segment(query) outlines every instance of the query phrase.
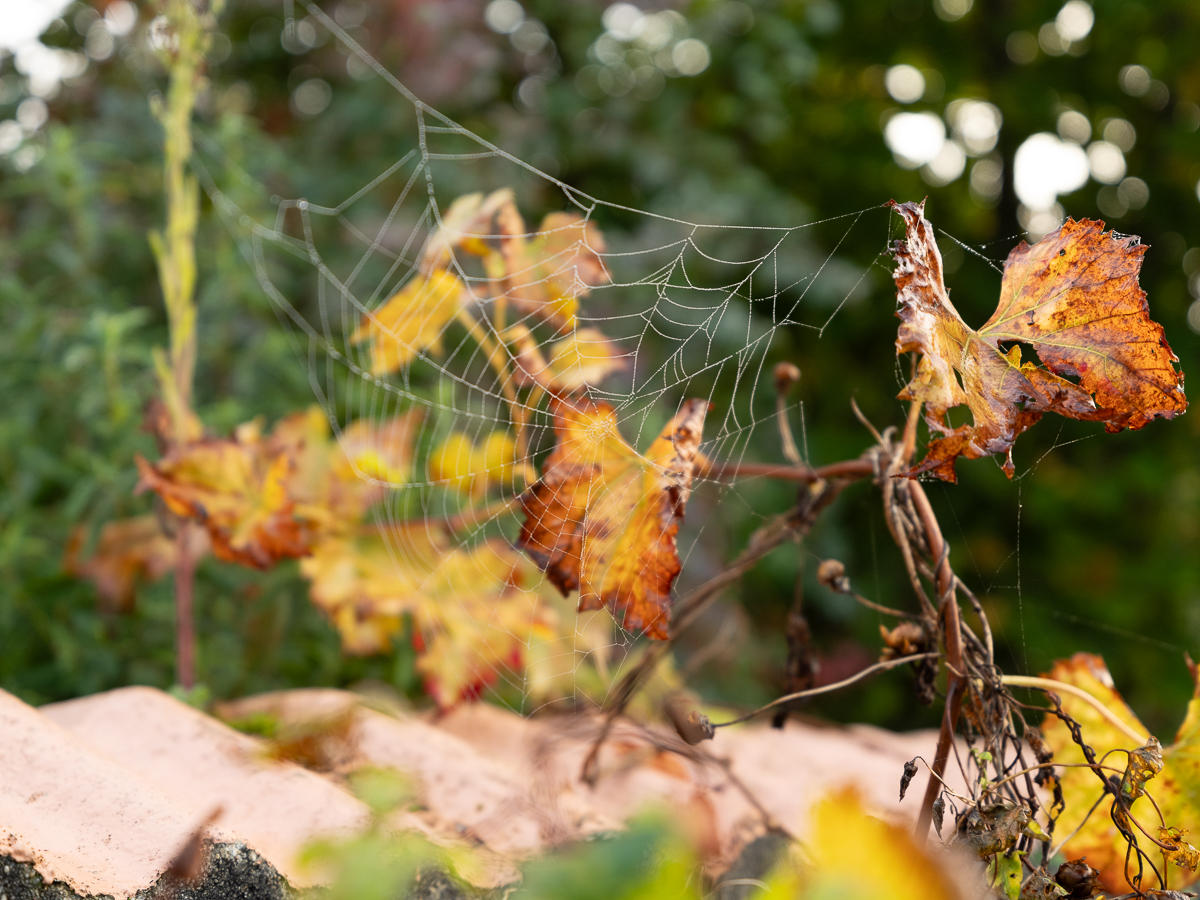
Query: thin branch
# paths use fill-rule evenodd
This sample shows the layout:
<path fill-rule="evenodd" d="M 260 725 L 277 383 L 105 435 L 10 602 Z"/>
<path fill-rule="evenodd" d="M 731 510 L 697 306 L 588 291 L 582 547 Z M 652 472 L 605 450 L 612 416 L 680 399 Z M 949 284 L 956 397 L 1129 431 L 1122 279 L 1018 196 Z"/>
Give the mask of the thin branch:
<path fill-rule="evenodd" d="M 845 478 L 854 479 L 870 477 L 874 474 L 874 467 L 869 459 L 853 459 L 816 468 L 800 466 L 748 462 L 736 463 L 706 461 L 697 467 L 696 477 L 717 480 L 733 480 L 750 477 L 764 477 L 790 481 L 811 483 L 832 478 Z"/>
<path fill-rule="evenodd" d="M 713 723 L 714 729 L 742 723 L 782 704 L 796 700 L 836 691 L 862 680 L 878 672 L 894 668 L 909 663 L 937 657 L 937 652 L 926 652 L 880 662 L 866 668 L 839 682 L 785 695 L 739 718 L 721 723 Z"/>

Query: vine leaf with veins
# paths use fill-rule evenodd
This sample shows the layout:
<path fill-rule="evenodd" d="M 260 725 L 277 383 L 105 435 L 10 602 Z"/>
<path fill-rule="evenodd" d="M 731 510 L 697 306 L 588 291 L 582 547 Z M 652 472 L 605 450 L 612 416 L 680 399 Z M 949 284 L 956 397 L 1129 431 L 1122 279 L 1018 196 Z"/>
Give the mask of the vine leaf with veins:
<path fill-rule="evenodd" d="M 955 459 L 1005 454 L 1004 470 L 1011 479 L 1014 469 L 1010 452 L 1018 435 L 1050 411 L 1074 419 L 1103 422 L 1108 432 L 1140 428 L 1156 418 L 1172 418 L 1186 410 L 1182 372 L 1159 324 L 1150 319 L 1145 293 L 1139 286 L 1138 275 L 1146 249 L 1136 238 L 1103 231 L 1103 222 L 1070 219 L 1033 246 L 1022 241 L 1006 259 L 998 308 L 978 331 L 967 326 L 951 302 L 943 280 L 942 260 L 930 224 L 923 216 L 924 203 L 890 203 L 906 223 L 906 238 L 893 246 L 900 327 L 896 343 L 897 353 L 918 352 L 922 354 L 915 376 L 898 397 L 923 403 L 926 422 L 936 437 L 930 441 L 924 460 L 905 473 L 911 478 L 926 472 L 948 482 L 956 482 Z M 946 419 L 949 409 L 967 405 L 974 422 L 953 428 Z M 1032 349 L 1040 363 L 1022 358 L 1022 345 Z"/>
<path fill-rule="evenodd" d="M 543 464 L 543 475 L 520 499 L 525 516 L 518 543 L 564 595 L 579 589 L 579 612 L 608 606 L 628 630 L 642 630 L 649 638 L 667 639 L 671 586 L 682 567 L 676 551 L 676 535 L 690 491 L 708 401 L 688 399 L 643 456 L 625 441 L 618 430 L 616 411 L 608 404 L 583 400 L 555 400 L 552 406 L 558 443 Z"/>

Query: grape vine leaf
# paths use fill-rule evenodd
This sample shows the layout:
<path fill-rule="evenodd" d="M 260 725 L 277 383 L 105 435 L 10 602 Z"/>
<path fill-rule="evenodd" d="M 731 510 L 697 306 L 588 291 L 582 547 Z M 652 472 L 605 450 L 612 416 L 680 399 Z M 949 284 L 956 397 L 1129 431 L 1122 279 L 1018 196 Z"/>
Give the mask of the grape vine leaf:
<path fill-rule="evenodd" d="M 1022 241 L 1006 259 L 998 309 L 978 331 L 968 327 L 951 302 L 943 278 L 942 260 L 930 223 L 923 217 L 924 203 L 891 203 L 906 223 L 906 238 L 893 245 L 900 324 L 896 352 L 920 352 L 918 370 L 899 398 L 923 402 L 925 419 L 933 435 L 924 460 L 905 473 L 912 478 L 924 472 L 953 483 L 955 459 L 1005 454 L 1003 468 L 1010 478 L 1014 470 L 1011 453 L 1016 437 L 1050 411 L 1075 419 L 1099 421 L 1111 432 L 1141 428 L 1156 418 L 1172 418 L 1186 409 L 1182 372 L 1159 324 L 1150 319 L 1145 294 L 1137 282 L 1146 247 L 1136 238 L 1103 231 L 1103 222 L 1070 219 L 1032 247 Z M 961 405 L 969 407 L 973 424 L 952 427 L 947 420 L 948 410 Z M 1022 356 L 1022 347 L 1031 348 L 1042 365 Z"/>
<path fill-rule="evenodd" d="M 206 438 L 171 448 L 163 458 L 152 464 L 138 456 L 139 490 L 154 489 L 172 513 L 201 522 L 208 532 L 217 558 L 265 569 L 281 559 L 308 555 L 314 542 L 324 534 L 354 527 L 366 510 L 383 495 L 387 484 L 403 480 L 411 467 L 412 447 L 422 418 L 412 411 L 374 424 L 360 419 L 343 430 L 341 442 L 332 440 L 324 414 L 316 407 L 281 420 L 270 435 L 263 437 L 258 421 L 240 425 L 232 439 Z"/>
<path fill-rule="evenodd" d="M 1055 834 L 1064 836 L 1080 829 L 1063 847 L 1067 858 L 1087 857 L 1087 863 L 1097 869 L 1105 886 L 1112 891 L 1128 890 L 1125 872 L 1127 846 L 1109 813 L 1111 794 L 1084 823 L 1084 817 L 1102 795 L 1103 786 L 1093 771 L 1084 767 L 1062 767 L 1055 769 L 1062 785 L 1066 806 L 1055 827 Z M 1173 744 L 1161 749 L 1163 768 L 1155 777 L 1137 788 L 1151 795 L 1173 836 L 1171 859 L 1190 863 L 1190 847 L 1181 839 L 1184 834 L 1200 830 L 1200 682 Z M 1092 695 L 1137 733 L 1148 734 L 1147 729 L 1122 699 L 1101 656 L 1079 652 L 1069 659 L 1056 661 L 1047 677 L 1081 688 Z M 1098 759 L 1115 750 L 1136 751 L 1141 749 L 1088 703 L 1068 693 L 1059 692 L 1063 710 L 1080 724 L 1083 738 L 1094 750 Z M 1053 751 L 1055 764 L 1083 763 L 1086 759 L 1065 725 L 1055 715 L 1048 715 L 1042 729 L 1047 744 Z M 1129 806 L 1131 815 L 1154 834 L 1161 825 L 1153 804 L 1138 798 Z M 1170 877 L 1173 887 L 1181 887 L 1196 880 L 1197 873 L 1172 866 Z M 1120 770 L 1126 769 L 1126 754 L 1112 752 L 1104 762 Z M 1143 839 L 1140 844 L 1160 862 L 1162 851 Z M 1147 870 L 1141 887 L 1155 887 L 1154 874 Z M 1135 772 L 1122 780 L 1132 783 L 1143 776 Z M 1130 862 L 1130 875 L 1136 874 L 1136 861 Z"/>
<path fill-rule="evenodd" d="M 557 443 L 543 465 L 542 477 L 519 498 L 525 515 L 518 543 L 565 595 L 578 588 L 580 612 L 607 606 L 628 630 L 640 630 L 654 639 L 667 639 L 671 587 L 681 568 L 675 542 L 690 490 L 708 402 L 701 399 L 686 400 L 643 457 L 620 436 L 615 411 L 609 404 L 557 399 L 552 403 Z"/>
<path fill-rule="evenodd" d="M 573 329 L 580 298 L 587 295 L 592 287 L 611 281 L 600 257 L 607 247 L 597 226 L 574 212 L 552 212 L 545 216 L 538 230 L 531 235 L 516 205 L 512 189 L 504 188 L 485 196 L 481 192 L 458 197 L 447 211 L 422 253 L 419 270 L 428 276 L 462 263 L 453 255 L 456 249 L 481 259 L 491 288 L 498 290 L 496 299 L 511 301 L 521 312 L 547 321 L 562 329 Z"/>

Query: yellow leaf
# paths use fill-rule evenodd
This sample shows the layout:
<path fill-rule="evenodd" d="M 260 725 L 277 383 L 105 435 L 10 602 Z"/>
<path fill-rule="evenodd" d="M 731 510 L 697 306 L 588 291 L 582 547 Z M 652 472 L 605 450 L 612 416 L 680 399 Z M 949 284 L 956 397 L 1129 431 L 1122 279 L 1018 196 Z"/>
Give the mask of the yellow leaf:
<path fill-rule="evenodd" d="M 523 312 L 532 314 L 565 328 L 574 328 L 580 299 L 590 292 L 591 287 L 608 283 L 610 278 L 599 255 L 605 252 L 606 246 L 600 230 L 577 213 L 557 212 L 546 215 L 537 234 L 528 240 L 519 235 L 503 242 L 502 251 L 507 270 L 507 294 Z"/>
<path fill-rule="evenodd" d="M 770 880 L 769 898 L 811 897 L 850 900 L 950 900 L 959 896 L 941 861 L 915 844 L 908 828 L 888 823 L 868 814 L 855 788 L 846 788 L 819 801 L 811 811 L 812 826 L 810 838 L 805 844 L 807 861 L 797 866 L 785 864 Z"/>
<path fill-rule="evenodd" d="M 447 325 L 456 318 L 471 297 L 464 284 L 453 274 L 443 269 L 435 269 L 428 273 L 414 273 L 408 282 L 380 308 L 366 315 L 351 337 L 351 342 L 357 344 L 370 341 L 371 374 L 381 375 L 396 371 L 427 349 L 439 350 L 441 337 Z"/>
<path fill-rule="evenodd" d="M 515 462 L 516 445 L 508 431 L 493 431 L 484 438 L 482 445 L 473 444 L 467 435 L 454 431 L 432 451 L 428 463 L 430 481 L 444 482 L 452 489 L 478 497 L 483 496 L 491 486 L 510 486 L 518 473 L 527 478 L 524 466 Z"/>
<path fill-rule="evenodd" d="M 268 454 L 261 444 L 208 439 L 174 448 L 153 466 L 140 456 L 136 458 L 140 476 L 139 490 L 154 489 L 174 514 L 199 520 L 208 530 L 216 557 L 265 569 L 281 558 L 303 556 L 308 552 L 312 526 L 297 516 L 285 485 L 293 464 L 286 453 Z"/>
<path fill-rule="evenodd" d="M 486 256 L 490 251 L 485 241 L 496 238 L 494 220 L 501 209 L 510 209 L 515 213 L 515 207 L 512 189 L 505 188 L 493 192 L 486 197 L 481 193 L 474 193 L 458 197 L 441 216 L 441 223 L 427 242 L 421 257 L 420 270 L 427 274 L 439 269 L 446 269 L 452 265 L 454 248 L 460 248 L 474 256 Z M 517 233 L 525 231 L 522 221 L 517 229 Z"/>
<path fill-rule="evenodd" d="M 504 337 L 515 346 L 514 360 L 517 379 L 522 386 L 537 383 L 552 393 L 572 393 L 585 387 L 599 385 L 609 374 L 629 369 L 629 359 L 614 342 L 608 339 L 598 328 L 579 328 L 569 337 L 552 344 L 550 360 L 546 360 L 531 332 L 523 326 L 514 326 Z"/>
<path fill-rule="evenodd" d="M 1160 826 L 1156 804 L 1167 826 L 1181 834 L 1200 827 L 1200 697 L 1193 697 L 1174 744 L 1160 749 L 1153 737 L 1141 748 L 1084 701 L 1063 691 L 1060 695 L 1064 712 L 1079 722 L 1083 739 L 1094 749 L 1098 760 L 1108 754 L 1105 764 L 1119 771 L 1104 771 L 1104 776 L 1120 775 L 1122 793 L 1130 798 L 1129 813 L 1151 832 Z M 1084 767 L 1057 768 L 1067 806 L 1056 824 L 1055 835 L 1067 835 L 1079 828 L 1063 849 L 1068 858 L 1086 856 L 1089 864 L 1099 870 L 1102 883 L 1113 892 L 1128 890 L 1125 869 L 1127 844 L 1109 814 L 1113 796 L 1102 797 L 1103 786 L 1093 771 Z M 1147 729 L 1121 698 L 1101 657 L 1080 652 L 1069 659 L 1056 661 L 1048 676 L 1087 691 L 1136 732 L 1147 733 Z M 1042 729 L 1056 763 L 1083 763 L 1085 758 L 1066 727 L 1056 716 L 1048 715 Z M 1173 871 L 1171 887 L 1180 888 L 1195 881 L 1196 873 Z M 1142 847 L 1156 860 L 1164 855 L 1132 825 Z M 1141 888 L 1155 887 L 1157 880 L 1147 866 Z M 1085 815 L 1099 799 L 1101 805 L 1080 828 Z M 1131 854 L 1129 876 L 1137 875 L 1136 861 Z M 1182 845 L 1171 858 L 1189 858 Z M 1155 803 L 1138 798 L 1149 793 Z"/>

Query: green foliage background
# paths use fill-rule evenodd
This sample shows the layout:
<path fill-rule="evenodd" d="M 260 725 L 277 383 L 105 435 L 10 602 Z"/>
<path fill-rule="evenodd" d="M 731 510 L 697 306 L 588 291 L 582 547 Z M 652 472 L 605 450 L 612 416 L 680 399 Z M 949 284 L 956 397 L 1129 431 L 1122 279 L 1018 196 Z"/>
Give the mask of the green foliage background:
<path fill-rule="evenodd" d="M 1061 6 L 1039 0 L 979 0 L 961 21 L 941 21 L 927 0 L 759 0 L 749 31 L 731 35 L 721 1 L 676 5 L 712 50 L 711 66 L 697 77 L 672 79 L 650 100 L 582 93 L 575 77 L 600 32 L 601 3 L 535 0 L 525 10 L 545 23 L 558 53 L 539 64 L 549 80 L 536 112 L 515 99 L 528 60 L 483 24 L 483 4 L 474 0 L 377 0 L 361 9 L 343 3 L 357 38 L 422 98 L 482 136 L 590 194 L 630 207 L 725 224 L 792 225 L 869 209 L 845 239 L 848 218 L 807 229 L 792 252 L 801 266 L 826 258 L 869 269 L 865 289 L 823 331 L 792 328 L 777 333 L 771 356 L 801 366 L 805 429 L 814 464 L 858 455 L 870 438 L 849 412 L 852 397 L 878 426 L 901 423 L 892 285 L 881 252 L 891 224 L 880 203 L 929 196 L 927 214 L 936 226 L 999 262 L 1020 237 L 1011 178 L 1013 152 L 1030 133 L 1052 131 L 1064 103 L 1099 121 L 1121 115 L 1138 129 L 1128 166 L 1151 188 L 1148 206 L 1109 223 L 1150 243 L 1142 283 L 1186 372 L 1200 364 L 1200 343 L 1189 327 L 1185 251 L 1200 244 L 1200 137 L 1194 112 L 1200 99 L 1200 8 L 1187 0 L 1100 1 L 1085 53 L 1013 63 L 1004 49 L 1010 33 L 1037 31 Z M 145 233 L 162 221 L 159 132 L 146 103 L 163 73 L 131 67 L 118 55 L 93 67 L 51 102 L 51 121 L 33 141 L 44 155 L 26 172 L 0 159 L 0 686 L 36 703 L 133 683 L 169 685 L 173 669 L 170 581 L 142 587 L 132 615 L 100 610 L 92 587 L 63 574 L 63 551 L 71 529 L 150 509 L 150 499 L 132 496 L 135 453 L 155 453 L 140 416 L 154 390 L 149 348 L 166 343 L 165 319 Z M 1035 673 L 1077 649 L 1104 653 L 1119 685 L 1152 729 L 1169 735 L 1191 687 L 1181 653 L 1200 644 L 1200 468 L 1195 414 L 1136 433 L 1107 437 L 1091 424 L 1047 420 L 1020 439 L 1014 483 L 988 460 L 960 465 L 960 485 L 931 489 L 956 565 L 988 605 L 1006 669 Z M 227 5 L 197 126 L 205 141 L 287 196 L 349 196 L 411 147 L 406 109 L 380 80 L 357 82 L 333 40 L 304 54 L 284 50 L 280 4 L 246 0 Z M 912 605 L 911 593 L 869 484 L 848 490 L 802 554 L 781 551 L 767 561 L 684 643 L 684 657 L 734 623 L 736 638 L 697 670 L 693 681 L 710 699 L 749 705 L 776 695 L 782 687 L 783 627 L 802 566 L 809 615 L 828 673 L 859 666 L 875 653 L 878 619 L 815 586 L 813 555 L 841 557 L 859 590 L 887 605 Z M 390 657 L 346 659 L 332 630 L 310 605 L 294 564 L 260 574 L 206 560 L 198 584 L 199 674 L 217 697 L 287 686 L 381 680 L 420 697 L 406 642 Z M 270 420 L 313 402 L 306 364 L 207 201 L 201 220 L 197 407 L 216 434 L 258 414 Z M 973 200 L 965 177 L 940 188 L 897 166 L 882 140 L 880 118 L 893 104 L 880 87 L 880 68 L 903 62 L 938 71 L 945 94 L 912 107 L 939 112 L 954 97 L 984 98 L 1001 108 L 1005 190 L 994 207 Z M 730 558 L 764 515 L 789 505 L 778 485 L 749 483 L 719 505 L 702 495 L 688 512 L 706 551 Z M 812 709 L 821 714 L 907 728 L 933 721 L 913 700 L 904 676 L 894 674 Z M 995 304 L 1000 277 L 986 262 L 956 249 L 949 286 L 968 323 L 983 322 Z M 1117 72 L 1131 62 L 1147 66 L 1171 91 L 1161 110 L 1121 91 Z M 333 85 L 332 105 L 311 119 L 293 113 L 289 93 L 313 76 Z M 639 217 L 607 214 L 598 220 L 614 245 L 635 247 L 644 235 Z M 563 205 L 551 192 L 518 186 L 518 199 L 530 220 Z M 82 48 L 76 2 L 43 41 Z M 1062 200 L 1068 215 L 1098 217 L 1095 182 Z M 816 298 L 805 321 L 824 323 L 840 298 Z M 778 459 L 770 427 L 760 429 L 758 458 Z M 21 94 L 7 90 L 0 118 L 10 118 Z M 7 85 L 18 85 L 11 57 L 0 64 Z M 721 354 L 739 349 L 732 338 L 718 338 Z"/>

